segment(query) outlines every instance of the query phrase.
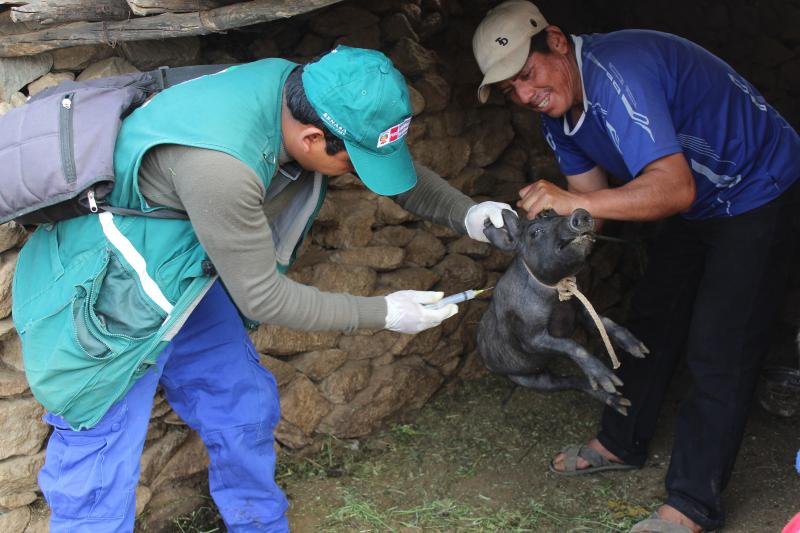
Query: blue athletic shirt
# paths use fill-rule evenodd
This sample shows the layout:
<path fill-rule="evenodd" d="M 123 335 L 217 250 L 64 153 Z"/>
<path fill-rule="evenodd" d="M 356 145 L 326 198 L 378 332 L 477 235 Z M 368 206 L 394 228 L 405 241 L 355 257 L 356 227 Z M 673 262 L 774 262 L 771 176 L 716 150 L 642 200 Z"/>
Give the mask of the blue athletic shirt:
<path fill-rule="evenodd" d="M 629 182 L 651 162 L 673 153 L 684 152 L 696 182 L 696 200 L 683 216 L 691 220 L 741 214 L 764 204 L 777 197 L 800 177 L 800 136 L 764 99 L 756 89 L 719 58 L 688 40 L 661 32 L 641 30 L 626 30 L 611 33 L 573 36 L 584 92 L 584 113 L 574 125 L 565 117 L 552 118 L 542 114 L 544 135 L 556 155 L 562 171 L 567 176 L 583 173 L 598 165 L 615 177 Z"/>

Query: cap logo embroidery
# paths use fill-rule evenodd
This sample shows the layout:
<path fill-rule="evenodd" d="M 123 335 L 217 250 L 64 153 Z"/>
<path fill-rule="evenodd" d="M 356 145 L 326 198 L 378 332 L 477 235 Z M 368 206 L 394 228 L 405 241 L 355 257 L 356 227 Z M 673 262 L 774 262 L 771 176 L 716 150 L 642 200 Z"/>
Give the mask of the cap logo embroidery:
<path fill-rule="evenodd" d="M 378 139 L 377 148 L 380 148 L 384 146 L 395 142 L 402 139 L 407 133 L 410 125 L 411 117 L 409 117 L 402 122 L 386 130 L 379 135 Z"/>
<path fill-rule="evenodd" d="M 498 37 L 495 41 L 501 45 L 501 46 L 505 46 L 507 45 L 509 41 L 508 38 L 502 37 Z"/>
<path fill-rule="evenodd" d="M 326 112 L 324 112 L 322 118 L 342 136 L 346 136 L 347 130 L 337 122 Z"/>

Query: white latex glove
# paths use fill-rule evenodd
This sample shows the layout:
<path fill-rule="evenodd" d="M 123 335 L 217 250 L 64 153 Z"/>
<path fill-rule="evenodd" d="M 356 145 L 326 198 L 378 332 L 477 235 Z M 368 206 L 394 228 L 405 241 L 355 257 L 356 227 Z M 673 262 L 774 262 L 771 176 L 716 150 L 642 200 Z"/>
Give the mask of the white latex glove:
<path fill-rule="evenodd" d="M 443 292 L 403 290 L 395 292 L 385 296 L 387 304 L 387 314 L 385 322 L 385 328 L 392 331 L 414 334 L 435 326 L 458 312 L 458 307 L 453 303 L 436 310 L 427 308 L 422 304 L 430 304 L 439 301 L 443 296 Z"/>
<path fill-rule="evenodd" d="M 472 239 L 483 242 L 489 242 L 483 231 L 485 220 L 488 218 L 495 227 L 499 228 L 504 226 L 504 222 L 502 218 L 502 210 L 506 209 L 516 213 L 512 207 L 508 204 L 490 201 L 486 201 L 475 205 L 469 208 L 464 221 L 468 234 Z"/>

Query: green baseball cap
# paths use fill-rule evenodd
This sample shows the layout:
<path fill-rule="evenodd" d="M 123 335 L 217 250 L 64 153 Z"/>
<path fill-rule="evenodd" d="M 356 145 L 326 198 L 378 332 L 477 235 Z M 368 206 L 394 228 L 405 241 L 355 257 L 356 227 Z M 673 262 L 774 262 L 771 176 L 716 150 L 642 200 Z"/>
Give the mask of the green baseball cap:
<path fill-rule="evenodd" d="M 405 141 L 412 114 L 406 83 L 402 75 L 385 55 L 377 51 L 349 47 L 340 45 L 317 61 L 304 66 L 302 81 L 307 98 L 330 132 L 343 140 L 352 163 L 363 183 L 374 192 L 381 195 L 398 195 L 410 189 L 416 184 L 416 174 L 408 147 Z"/>

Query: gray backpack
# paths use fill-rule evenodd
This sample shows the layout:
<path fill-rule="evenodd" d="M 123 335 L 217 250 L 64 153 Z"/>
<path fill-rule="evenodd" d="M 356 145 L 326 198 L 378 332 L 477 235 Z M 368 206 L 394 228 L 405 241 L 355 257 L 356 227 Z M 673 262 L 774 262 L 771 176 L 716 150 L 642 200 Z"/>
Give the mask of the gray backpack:
<path fill-rule="evenodd" d="M 217 73 L 229 65 L 209 65 L 191 67 L 167 68 L 83 82 L 65 82 L 36 94 L 24 105 L 10 111 L 0 118 L 0 224 L 13 219 L 24 225 L 50 223 L 104 210 L 122 214 L 146 215 L 142 212 L 108 206 L 104 201 L 115 185 L 113 157 L 116 140 L 123 119 L 151 95 L 165 88 L 203 75 Z M 185 213 L 165 209 L 146 214 L 162 218 L 186 218 Z"/>

